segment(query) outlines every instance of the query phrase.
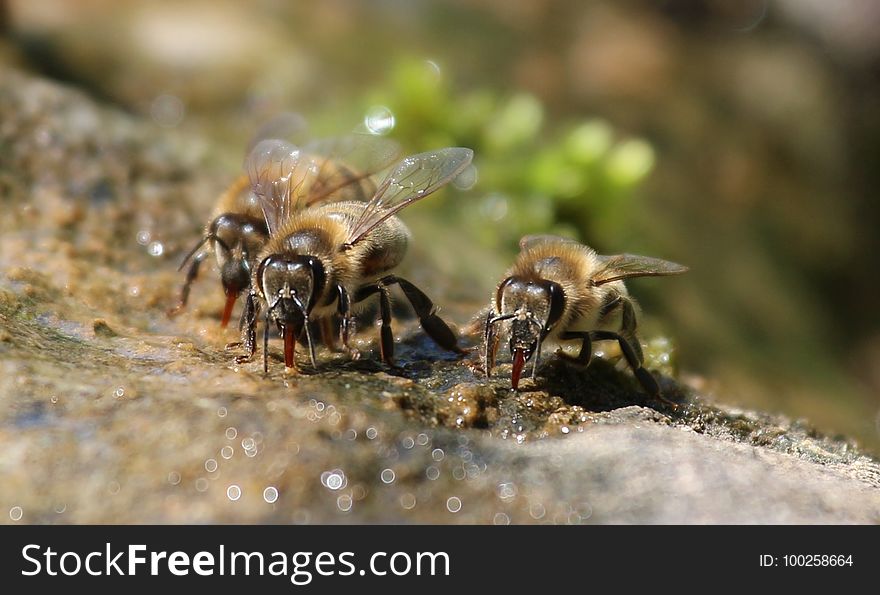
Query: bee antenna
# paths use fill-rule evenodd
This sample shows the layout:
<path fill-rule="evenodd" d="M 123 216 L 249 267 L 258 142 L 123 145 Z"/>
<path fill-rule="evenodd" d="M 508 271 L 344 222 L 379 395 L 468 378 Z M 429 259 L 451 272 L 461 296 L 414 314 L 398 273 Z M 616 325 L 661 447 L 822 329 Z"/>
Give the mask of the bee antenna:
<path fill-rule="evenodd" d="M 508 314 L 504 315 L 500 315 L 489 319 L 488 322 L 489 326 L 494 325 L 499 322 L 513 318 L 517 315 L 515 314 Z"/>
<path fill-rule="evenodd" d="M 264 374 L 268 374 L 268 344 L 269 336 L 270 316 L 271 308 L 267 307 L 264 325 L 263 334 L 263 354 Z"/>
<path fill-rule="evenodd" d="M 191 250 L 186 256 L 183 260 L 178 268 L 178 272 L 183 270 L 188 261 L 197 253 L 206 242 L 210 240 L 212 236 L 210 234 L 203 237 Z"/>
<path fill-rule="evenodd" d="M 491 377 L 490 356 L 489 351 L 491 348 L 490 343 L 494 337 L 493 326 L 499 322 L 513 318 L 514 314 L 501 315 L 493 317 L 491 311 L 487 316 L 484 337 L 485 348 L 484 361 L 484 365 L 486 376 L 487 378 Z"/>

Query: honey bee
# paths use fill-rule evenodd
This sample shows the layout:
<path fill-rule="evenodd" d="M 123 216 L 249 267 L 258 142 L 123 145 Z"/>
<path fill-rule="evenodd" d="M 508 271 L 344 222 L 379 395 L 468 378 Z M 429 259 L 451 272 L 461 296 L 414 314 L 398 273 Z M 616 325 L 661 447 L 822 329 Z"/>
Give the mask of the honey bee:
<path fill-rule="evenodd" d="M 689 269 L 685 266 L 659 259 L 629 254 L 602 256 L 590 248 L 572 240 L 554 236 L 525 236 L 520 242 L 520 252 L 514 264 L 497 287 L 484 322 L 484 369 L 487 377 L 491 376 L 501 334 L 507 337 L 512 358 L 512 389 L 517 390 L 524 365 L 533 355 L 532 375 L 534 379 L 543 344 L 548 341 L 558 344 L 577 340 L 581 342 L 579 355 L 572 357 L 558 350 L 557 355 L 585 366 L 591 362 L 593 341 L 617 341 L 622 353 L 644 390 L 653 397 L 660 397 L 660 388 L 655 378 L 642 366 L 643 355 L 636 333 L 636 307 L 622 280 L 633 277 L 682 274 Z"/>
<path fill-rule="evenodd" d="M 182 311 L 187 303 L 192 283 L 197 279 L 201 263 L 214 253 L 226 299 L 220 326 L 227 327 L 235 303 L 242 292 L 249 288 L 254 259 L 270 237 L 261 202 L 252 190 L 249 175 L 245 171 L 219 197 L 203 237 L 186 256 L 178 270 L 190 263 L 177 305 L 168 313 L 173 316 Z M 374 194 L 376 188 L 371 176 L 389 166 L 399 155 L 399 146 L 389 139 L 367 134 L 354 133 L 347 136 L 316 140 L 303 145 L 304 162 L 308 161 L 314 170 L 308 177 L 308 184 L 298 190 L 302 196 L 299 208 L 335 201 L 365 200 Z M 277 133 L 286 136 L 302 136 L 305 125 L 297 121 L 275 119 L 264 126 L 249 146 L 249 152 L 277 150 L 278 146 L 289 146 L 288 141 L 275 138 L 265 138 Z"/>
<path fill-rule="evenodd" d="M 242 345 L 245 353 L 235 358 L 238 363 L 249 361 L 255 352 L 257 319 L 262 308 L 266 311 L 263 341 L 263 368 L 268 371 L 268 340 L 270 323 L 274 322 L 283 338 L 285 367 L 295 369 L 294 352 L 297 338 L 304 332 L 312 367 L 316 366 L 314 343 L 310 334 L 310 322 L 338 315 L 340 339 L 346 350 L 353 323 L 352 307 L 378 293 L 381 324 L 380 337 L 381 360 L 393 366 L 393 343 L 389 286 L 397 284 L 414 309 L 425 332 L 443 349 L 461 353 L 454 333 L 436 313 L 433 301 L 412 283 L 391 273 L 404 257 L 410 238 L 409 230 L 396 214 L 409 205 L 428 196 L 456 177 L 472 160 L 473 152 L 466 148 L 446 148 L 406 157 L 392 168 L 368 202 L 342 201 L 300 208 L 304 189 L 315 174 L 314 163 L 295 147 L 277 144 L 273 147 L 256 147 L 248 161 L 252 189 L 263 207 L 269 238 L 256 261 L 242 319 Z"/>

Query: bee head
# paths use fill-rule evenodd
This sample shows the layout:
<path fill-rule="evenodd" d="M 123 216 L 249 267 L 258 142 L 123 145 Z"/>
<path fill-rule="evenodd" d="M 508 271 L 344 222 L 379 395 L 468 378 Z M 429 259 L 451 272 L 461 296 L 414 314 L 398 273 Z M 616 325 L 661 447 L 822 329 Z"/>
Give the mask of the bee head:
<path fill-rule="evenodd" d="M 236 296 L 248 287 L 250 283 L 251 262 L 267 239 L 268 233 L 264 223 L 252 217 L 230 213 L 219 215 L 212 223 L 209 229 L 208 237 L 212 244 L 221 273 L 221 280 L 226 294 Z"/>
<path fill-rule="evenodd" d="M 490 323 L 509 320 L 509 347 L 513 359 L 512 380 L 512 388 L 517 389 L 522 370 L 526 361 L 530 359 L 534 353 L 539 352 L 541 343 L 561 317 L 565 303 L 565 297 L 561 286 L 554 282 L 542 279 L 526 279 L 514 276 L 505 280 L 499 287 L 496 302 L 499 313 Z"/>
<path fill-rule="evenodd" d="M 324 268 L 320 260 L 312 256 L 298 255 L 273 254 L 263 259 L 258 268 L 257 281 L 273 318 L 282 326 L 290 326 L 298 332 L 302 327 L 318 296 L 323 289 L 325 278 Z"/>

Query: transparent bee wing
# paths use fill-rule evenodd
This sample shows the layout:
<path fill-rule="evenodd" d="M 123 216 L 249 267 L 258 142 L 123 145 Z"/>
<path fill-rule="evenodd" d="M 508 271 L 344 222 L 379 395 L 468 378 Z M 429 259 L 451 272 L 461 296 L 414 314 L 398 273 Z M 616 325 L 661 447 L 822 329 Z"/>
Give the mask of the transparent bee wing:
<path fill-rule="evenodd" d="M 400 161 L 385 178 L 353 227 L 347 240 L 348 245 L 355 244 L 379 224 L 407 206 L 431 194 L 460 174 L 470 163 L 473 157 L 473 151 L 467 148 L 451 147 L 409 156 Z"/>
<path fill-rule="evenodd" d="M 248 143 L 245 154 L 249 155 L 253 148 L 263 140 L 272 139 L 282 139 L 296 146 L 304 144 L 308 138 L 308 122 L 301 114 L 294 112 L 283 112 L 271 118 L 259 127 Z"/>
<path fill-rule="evenodd" d="M 315 182 L 309 190 L 305 206 L 333 200 L 368 200 L 373 194 L 375 187 L 370 179 L 374 175 L 390 166 L 400 156 L 400 146 L 390 139 L 368 134 L 353 133 L 345 136 L 315 140 L 302 147 L 306 153 L 317 158 L 320 162 L 319 170 Z"/>
<path fill-rule="evenodd" d="M 601 267 L 593 276 L 593 285 L 599 285 L 627 278 L 645 276 L 660 276 L 681 274 L 689 270 L 686 266 L 656 258 L 627 254 L 622 255 L 602 256 L 597 257 Z"/>
<path fill-rule="evenodd" d="M 536 234 L 534 235 L 527 235 L 521 238 L 519 245 L 521 251 L 524 251 L 538 245 L 546 243 L 559 243 L 580 244 L 577 241 L 559 236 L 547 234 Z"/>
<path fill-rule="evenodd" d="M 270 233 L 275 233 L 280 227 L 296 210 L 300 209 L 305 201 L 307 192 L 314 182 L 320 169 L 320 163 L 313 157 L 308 155 L 300 148 L 286 141 L 278 139 L 267 139 L 261 141 L 252 149 L 245 162 L 245 166 L 253 192 L 260 204 Z"/>

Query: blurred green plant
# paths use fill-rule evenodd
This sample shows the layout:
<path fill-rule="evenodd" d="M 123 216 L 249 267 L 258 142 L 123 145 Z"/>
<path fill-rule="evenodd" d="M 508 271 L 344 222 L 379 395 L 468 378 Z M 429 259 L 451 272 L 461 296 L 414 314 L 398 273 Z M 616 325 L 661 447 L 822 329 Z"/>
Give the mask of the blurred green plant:
<path fill-rule="evenodd" d="M 544 105 L 534 95 L 522 92 L 506 94 L 485 86 L 459 91 L 434 62 L 408 58 L 395 63 L 387 80 L 364 94 L 356 104 L 362 114 L 386 110 L 394 117 L 393 137 L 401 141 L 409 150 L 420 151 L 439 146 L 462 145 L 474 148 L 477 180 L 471 191 L 477 199 L 454 211 L 469 235 L 489 247 L 514 247 L 521 236 L 531 233 L 557 233 L 600 244 L 614 237 L 627 227 L 635 198 L 634 191 L 654 167 L 654 149 L 641 138 L 621 138 L 607 121 L 591 117 L 552 128 L 546 124 Z"/>

